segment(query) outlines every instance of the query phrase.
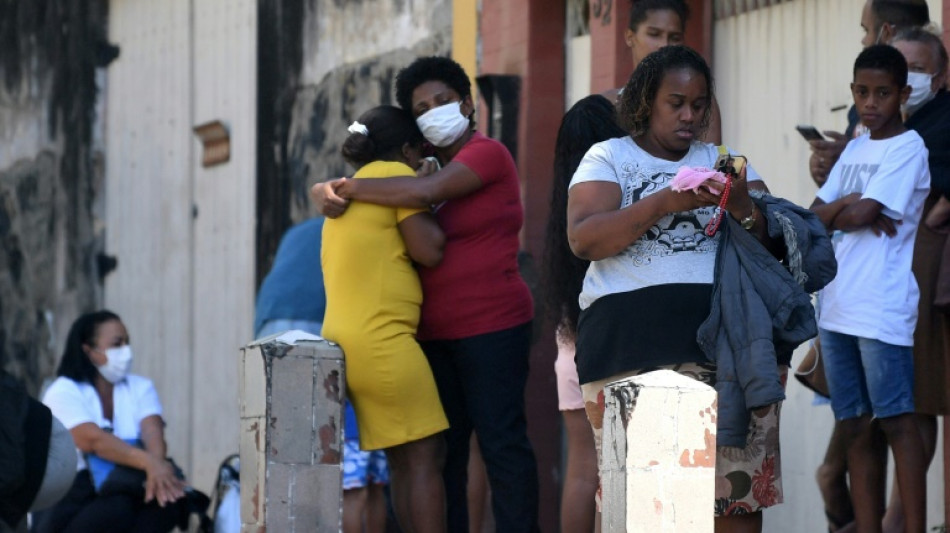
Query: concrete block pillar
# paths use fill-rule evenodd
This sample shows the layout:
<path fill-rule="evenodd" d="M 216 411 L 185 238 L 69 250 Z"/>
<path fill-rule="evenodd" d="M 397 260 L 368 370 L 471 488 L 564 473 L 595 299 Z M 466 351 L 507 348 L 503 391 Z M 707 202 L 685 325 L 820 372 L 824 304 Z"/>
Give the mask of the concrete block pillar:
<path fill-rule="evenodd" d="M 241 439 L 240 444 L 241 474 L 241 511 L 242 533 L 287 532 L 339 532 L 342 525 L 342 470 L 344 374 L 343 353 L 338 347 L 325 341 L 300 341 L 292 346 L 273 339 L 253 343 L 242 349 L 240 384 Z"/>
<path fill-rule="evenodd" d="M 659 370 L 608 384 L 605 390 L 605 413 L 603 433 L 601 474 L 603 489 L 603 531 L 620 532 L 713 532 L 715 479 L 717 395 L 713 388 L 669 370 Z"/>

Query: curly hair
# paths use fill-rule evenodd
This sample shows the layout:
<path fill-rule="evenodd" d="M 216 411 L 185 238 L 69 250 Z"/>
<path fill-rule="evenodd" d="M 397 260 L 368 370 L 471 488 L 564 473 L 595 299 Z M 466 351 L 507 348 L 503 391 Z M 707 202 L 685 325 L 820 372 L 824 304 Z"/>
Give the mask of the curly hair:
<path fill-rule="evenodd" d="M 113 320 L 121 321 L 119 316 L 107 310 L 102 310 L 85 314 L 76 319 L 71 326 L 66 339 L 66 343 L 60 363 L 57 370 L 57 375 L 69 378 L 77 382 L 83 382 L 94 383 L 98 371 L 84 351 L 82 346 L 94 346 L 98 334 L 100 325 Z"/>
<path fill-rule="evenodd" d="M 419 86 L 429 81 L 441 81 L 458 93 L 461 99 L 471 95 L 471 82 L 461 65 L 448 57 L 430 56 L 418 58 L 398 73 L 395 80 L 396 99 L 400 107 L 408 111 L 412 112 L 412 93 Z"/>
<path fill-rule="evenodd" d="M 902 88 L 907 85 L 908 69 L 906 60 L 901 52 L 889 45 L 873 45 L 863 50 L 856 59 L 854 65 L 853 73 L 856 77 L 858 71 L 867 69 L 885 71 L 891 76 L 897 87 Z"/>
<path fill-rule="evenodd" d="M 629 19 L 628 28 L 633 31 L 647 18 L 650 11 L 673 11 L 679 17 L 681 24 L 684 28 L 690 15 L 689 5 L 683 0 L 631 0 L 631 9 Z"/>
<path fill-rule="evenodd" d="M 620 99 L 619 113 L 621 125 L 629 131 L 632 136 L 642 135 L 648 130 L 653 106 L 659 88 L 666 73 L 678 69 L 692 69 L 705 77 L 707 84 L 709 102 L 714 101 L 714 91 L 713 78 L 707 62 L 695 51 L 685 45 L 670 45 L 662 48 L 646 56 L 634 71 L 622 92 Z M 705 132 L 709 125 L 711 114 L 711 104 L 705 110 L 699 124 L 700 136 Z"/>
<path fill-rule="evenodd" d="M 372 161 L 381 160 L 393 161 L 400 160 L 401 148 L 407 143 L 412 146 L 421 146 L 425 140 L 415 120 L 407 110 L 388 105 L 380 105 L 362 114 L 358 120 L 367 129 L 367 134 L 358 133 L 350 133 L 341 147 L 341 154 L 347 162 L 358 168 Z"/>
<path fill-rule="evenodd" d="M 549 215 L 546 231 L 543 269 L 541 275 L 541 280 L 547 313 L 561 328 L 561 334 L 573 340 L 580 311 L 578 301 L 586 271 L 590 262 L 576 257 L 571 250 L 567 238 L 567 217 L 568 187 L 573 175 L 587 151 L 596 143 L 613 138 L 622 137 L 628 134 L 616 123 L 616 112 L 612 103 L 604 96 L 592 95 L 578 101 L 563 117 L 558 133 L 555 148 L 554 173 Z"/>

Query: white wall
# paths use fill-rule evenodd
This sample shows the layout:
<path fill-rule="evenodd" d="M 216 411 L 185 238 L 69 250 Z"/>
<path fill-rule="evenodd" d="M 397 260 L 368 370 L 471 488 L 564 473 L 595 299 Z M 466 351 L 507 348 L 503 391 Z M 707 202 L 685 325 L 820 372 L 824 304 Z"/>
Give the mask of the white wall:
<path fill-rule="evenodd" d="M 714 77 L 723 119 L 723 141 L 748 156 L 751 164 L 763 175 L 773 192 L 801 204 L 809 205 L 817 189 L 808 175 L 808 147 L 793 127 L 800 123 L 811 123 L 822 129 L 843 131 L 847 123 L 846 112 L 852 101 L 849 88 L 853 63 L 861 49 L 860 13 L 865 0 L 797 0 L 716 21 L 714 31 Z M 812 395 L 791 378 L 788 385 L 788 398 L 782 412 L 782 453 L 785 504 L 766 512 L 765 532 L 821 531 L 826 528 L 823 507 L 815 482 L 814 472 L 822 460 L 832 425 L 832 417 L 829 406 L 811 406 Z M 943 499 L 942 460 L 939 453 L 928 473 L 928 527 L 943 524 Z M 930 0 L 931 18 L 940 21 L 942 11 L 939 1 Z M 799 362 L 804 351 L 800 350 L 793 361 L 793 367 Z"/>
<path fill-rule="evenodd" d="M 256 147 L 256 3 L 249 0 L 111 0 L 110 7 L 109 39 L 121 48 L 121 56 L 109 66 L 106 112 L 106 252 L 118 256 L 118 269 L 106 278 L 105 304 L 122 316 L 128 326 L 136 356 L 134 371 L 154 379 L 164 405 L 170 454 L 181 463 L 199 490 L 210 491 L 219 461 L 238 449 L 237 376 L 238 348 L 249 340 L 254 296 L 255 159 Z M 191 127 L 216 118 L 226 123 L 231 131 L 231 161 L 208 170 L 200 166 L 201 149 Z"/>

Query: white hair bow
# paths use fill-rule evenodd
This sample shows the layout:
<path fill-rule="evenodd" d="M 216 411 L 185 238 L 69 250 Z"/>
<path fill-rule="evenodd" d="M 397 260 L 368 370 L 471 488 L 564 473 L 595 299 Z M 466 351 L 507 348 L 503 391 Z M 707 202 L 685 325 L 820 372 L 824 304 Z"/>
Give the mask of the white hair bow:
<path fill-rule="evenodd" d="M 356 133 L 361 134 L 368 137 L 369 132 L 368 128 L 363 124 L 359 123 L 358 121 L 354 121 L 348 128 L 347 131 L 352 134 Z"/>

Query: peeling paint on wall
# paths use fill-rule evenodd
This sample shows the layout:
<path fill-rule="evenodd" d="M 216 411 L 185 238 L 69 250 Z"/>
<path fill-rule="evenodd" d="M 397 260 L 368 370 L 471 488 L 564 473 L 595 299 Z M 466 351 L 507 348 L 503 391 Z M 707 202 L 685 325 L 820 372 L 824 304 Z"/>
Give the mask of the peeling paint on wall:
<path fill-rule="evenodd" d="M 258 246 L 258 283 L 268 271 L 281 236 L 290 225 L 314 215 L 308 196 L 309 187 L 316 182 L 352 173 L 339 154 L 339 147 L 345 138 L 347 125 L 361 113 L 376 105 L 394 103 L 393 88 L 395 74 L 417 57 L 423 55 L 448 55 L 450 51 L 452 2 L 448 0 L 295 0 L 280 2 L 268 0 L 260 3 L 259 99 Z"/>
<path fill-rule="evenodd" d="M 0 0 L 0 213 L 0 366 L 25 382 L 32 393 L 37 394 L 43 380 L 53 375 L 66 330 L 79 313 L 93 309 L 98 301 L 99 286 L 95 255 L 102 247 L 94 228 L 97 185 L 101 180 L 100 156 L 93 142 L 97 93 L 95 74 L 97 65 L 106 63 L 115 51 L 104 41 L 107 3 L 103 0 Z"/>

